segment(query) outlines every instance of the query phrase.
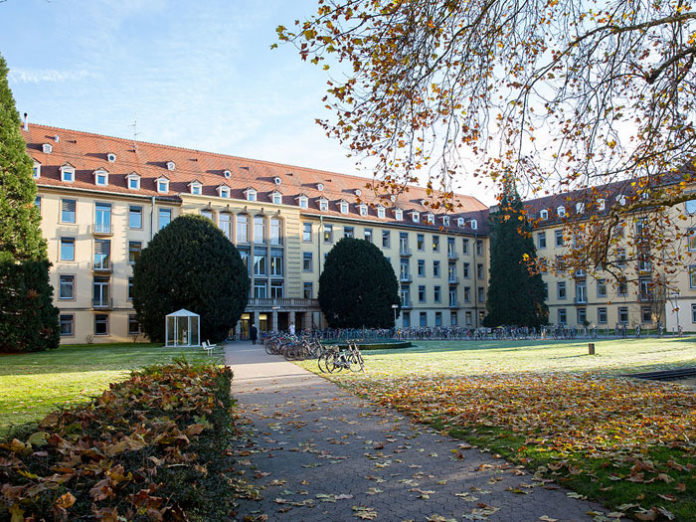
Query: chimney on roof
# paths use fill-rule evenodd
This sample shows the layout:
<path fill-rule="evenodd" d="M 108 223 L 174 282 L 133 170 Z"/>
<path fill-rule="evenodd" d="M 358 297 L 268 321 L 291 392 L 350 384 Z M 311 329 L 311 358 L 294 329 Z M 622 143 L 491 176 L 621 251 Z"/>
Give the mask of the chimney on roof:
<path fill-rule="evenodd" d="M 28 131 L 28 115 L 25 111 L 24 116 L 23 130 L 25 131 Z"/>

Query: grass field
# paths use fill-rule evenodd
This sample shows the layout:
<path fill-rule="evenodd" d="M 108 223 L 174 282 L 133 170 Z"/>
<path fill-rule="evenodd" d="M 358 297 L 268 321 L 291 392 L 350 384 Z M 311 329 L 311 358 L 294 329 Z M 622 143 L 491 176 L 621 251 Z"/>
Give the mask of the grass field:
<path fill-rule="evenodd" d="M 13 427 L 19 427 L 40 419 L 55 408 L 74 405 L 84 401 L 108 388 L 109 383 L 126 379 L 132 370 L 154 364 L 171 362 L 174 358 L 183 356 L 190 361 L 210 361 L 211 358 L 221 360 L 221 352 L 209 356 L 202 349 L 165 348 L 160 345 L 140 344 L 113 344 L 105 345 L 93 344 L 89 345 L 67 345 L 51 351 L 37 353 L 0 356 L 0 437 L 6 436 Z"/>
<path fill-rule="evenodd" d="M 696 520 L 696 390 L 675 383 L 661 383 L 621 377 L 626 374 L 696 365 L 696 339 L 649 339 L 595 340 L 596 355 L 588 356 L 587 341 L 537 342 L 424 341 L 409 349 L 365 352 L 366 374 L 333 374 L 328 377 L 373 402 L 397 409 L 440 430 L 527 466 L 536 476 L 531 486 L 544 487 L 544 479 L 553 479 L 583 495 L 605 503 L 614 517 L 625 516 L 641 520 L 660 520 L 674 517 L 678 520 Z M 307 360 L 300 364 L 316 372 L 316 362 Z"/>

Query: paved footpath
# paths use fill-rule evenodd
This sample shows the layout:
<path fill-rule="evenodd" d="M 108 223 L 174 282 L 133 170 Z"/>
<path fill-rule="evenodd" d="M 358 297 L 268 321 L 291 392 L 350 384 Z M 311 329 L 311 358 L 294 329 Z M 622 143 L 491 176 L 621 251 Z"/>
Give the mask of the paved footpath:
<path fill-rule="evenodd" d="M 438 521 L 489 520 L 493 521 L 592 520 L 588 512 L 608 512 L 600 505 L 568 496 L 567 491 L 549 483 L 543 483 L 514 465 L 415 423 L 398 413 L 376 407 L 320 377 L 248 343 L 236 343 L 226 346 L 226 362 L 234 371 L 232 391 L 248 424 L 248 434 L 256 444 L 238 448 L 239 462 L 249 482 L 262 487 L 262 501 L 242 500 L 237 520 L 341 521 L 362 519 L 384 521 Z"/>

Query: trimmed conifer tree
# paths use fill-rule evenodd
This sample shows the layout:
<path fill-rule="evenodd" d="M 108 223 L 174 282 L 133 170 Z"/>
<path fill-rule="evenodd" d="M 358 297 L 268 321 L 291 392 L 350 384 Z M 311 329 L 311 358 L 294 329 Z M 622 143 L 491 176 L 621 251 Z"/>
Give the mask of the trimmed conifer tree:
<path fill-rule="evenodd" d="M 58 309 L 52 305 L 52 288 L 49 283 L 48 272 L 50 265 L 46 258 L 46 245 L 40 231 L 40 214 L 35 205 L 37 190 L 32 176 L 33 162 L 26 152 L 26 145 L 21 135 L 19 115 L 7 80 L 8 68 L 4 59 L 0 55 L 0 352 L 38 351 L 57 347 L 59 342 Z"/>
<path fill-rule="evenodd" d="M 133 304 L 142 329 L 153 342 L 165 342 L 165 316 L 182 308 L 200 315 L 201 340 L 221 341 L 225 339 L 230 329 L 235 326 L 248 302 L 249 284 L 248 271 L 236 248 L 208 218 L 194 215 L 185 215 L 177 218 L 156 234 L 143 251 L 134 267 L 133 290 Z"/>
<path fill-rule="evenodd" d="M 530 271 L 528 261 L 536 259 L 536 251 L 531 233 L 529 222 L 526 218 L 522 202 L 513 184 L 509 182 L 500 202 L 499 210 L 491 214 L 490 252 L 490 272 L 486 306 L 487 314 L 483 322 L 484 326 L 495 327 L 503 325 L 537 327 L 548 323 L 548 308 L 545 303 L 546 293 L 541 274 L 537 271 Z"/>
<path fill-rule="evenodd" d="M 394 312 L 391 305 L 400 303 L 398 282 L 392 266 L 379 249 L 368 241 L 350 238 L 342 238 L 328 254 L 319 282 L 318 300 L 322 311 L 330 327 L 335 328 L 388 328 L 394 326 Z"/>

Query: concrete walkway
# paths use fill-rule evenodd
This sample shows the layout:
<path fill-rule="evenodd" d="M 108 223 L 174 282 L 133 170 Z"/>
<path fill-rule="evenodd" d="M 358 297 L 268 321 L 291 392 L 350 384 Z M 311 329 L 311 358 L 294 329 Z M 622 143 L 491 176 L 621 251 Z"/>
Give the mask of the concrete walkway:
<path fill-rule="evenodd" d="M 239 404 L 242 416 L 247 419 L 251 444 L 237 449 L 239 466 L 247 470 L 244 476 L 252 484 L 263 486 L 263 501 L 243 500 L 240 505 L 238 520 L 344 521 L 360 519 L 394 521 L 496 520 L 500 521 L 591 520 L 590 511 L 607 512 L 602 506 L 567 496 L 568 492 L 552 484 L 538 481 L 518 467 L 418 424 L 395 412 L 378 408 L 352 395 L 326 380 L 285 361 L 282 357 L 266 355 L 262 346 L 236 342 L 226 347 L 226 361 L 234 373 L 232 391 Z"/>

